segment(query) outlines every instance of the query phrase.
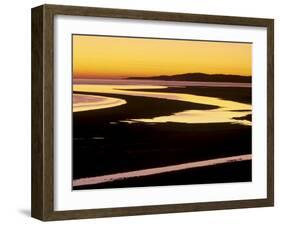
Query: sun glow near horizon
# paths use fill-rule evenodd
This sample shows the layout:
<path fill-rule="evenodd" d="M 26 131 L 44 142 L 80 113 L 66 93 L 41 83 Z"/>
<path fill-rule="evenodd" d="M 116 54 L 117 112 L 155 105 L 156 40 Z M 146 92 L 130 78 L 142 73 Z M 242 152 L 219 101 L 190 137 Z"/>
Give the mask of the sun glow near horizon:
<path fill-rule="evenodd" d="M 138 76 L 142 77 L 164 75 L 173 75 L 177 74 L 198 72 L 210 74 L 233 74 L 245 76 L 251 76 L 252 72 L 252 44 L 248 43 L 238 43 L 206 41 L 178 40 L 163 39 L 141 38 L 113 37 L 107 36 L 73 35 L 73 74 L 74 78 L 122 78 Z"/>

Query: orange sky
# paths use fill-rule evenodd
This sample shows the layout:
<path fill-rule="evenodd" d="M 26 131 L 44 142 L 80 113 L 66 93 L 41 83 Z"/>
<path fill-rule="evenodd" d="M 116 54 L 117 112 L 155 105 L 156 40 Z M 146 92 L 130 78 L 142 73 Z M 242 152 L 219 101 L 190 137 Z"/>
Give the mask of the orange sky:
<path fill-rule="evenodd" d="M 101 36 L 89 36 L 73 35 L 73 73 L 74 77 L 87 78 L 120 78 L 138 76 L 143 76 L 172 75 L 176 74 L 198 72 L 213 74 L 215 73 L 228 74 L 234 74 L 246 76 L 251 75 L 252 55 L 252 45 L 248 43 L 236 43 L 197 41 L 155 39 L 133 38 L 128 38 Z"/>

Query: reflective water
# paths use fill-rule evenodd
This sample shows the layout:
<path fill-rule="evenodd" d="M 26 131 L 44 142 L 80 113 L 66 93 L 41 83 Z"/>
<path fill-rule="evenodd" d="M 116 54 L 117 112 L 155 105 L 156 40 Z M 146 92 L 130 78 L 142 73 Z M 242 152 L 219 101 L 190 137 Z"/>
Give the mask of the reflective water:
<path fill-rule="evenodd" d="M 251 125 L 251 122 L 247 120 L 241 120 L 240 118 L 251 114 L 252 105 L 234 101 L 224 100 L 219 98 L 180 93 L 161 92 L 161 89 L 167 88 L 167 86 L 149 85 L 113 85 L 105 84 L 107 85 L 97 84 L 76 84 L 72 87 L 74 91 L 79 91 L 100 93 L 99 98 L 103 98 L 103 101 L 96 99 L 97 100 L 92 99 L 83 103 L 80 100 L 75 103 L 79 111 L 84 110 L 90 110 L 103 108 L 116 106 L 127 103 L 120 98 L 116 98 L 102 97 L 102 94 L 106 93 L 115 94 L 135 96 L 139 96 L 157 98 L 181 101 L 217 106 L 217 109 L 209 110 L 188 110 L 180 112 L 167 116 L 161 116 L 153 118 L 143 118 L 129 119 L 123 122 L 132 123 L 144 122 L 151 123 L 176 122 L 181 123 L 226 123 L 224 122 L 246 125 Z M 159 91 L 149 91 L 149 89 L 159 89 Z M 147 89 L 147 91 L 136 91 L 137 89 L 142 90 Z M 84 95 L 88 98 L 90 95 Z M 97 96 L 93 97 L 97 99 Z"/>
<path fill-rule="evenodd" d="M 121 99 L 115 98 L 106 97 L 100 96 L 90 95 L 78 94 L 74 94 L 73 97 L 73 112 L 77 112 L 91 110 L 107 108 L 118 106 L 128 103 L 126 101 Z"/>

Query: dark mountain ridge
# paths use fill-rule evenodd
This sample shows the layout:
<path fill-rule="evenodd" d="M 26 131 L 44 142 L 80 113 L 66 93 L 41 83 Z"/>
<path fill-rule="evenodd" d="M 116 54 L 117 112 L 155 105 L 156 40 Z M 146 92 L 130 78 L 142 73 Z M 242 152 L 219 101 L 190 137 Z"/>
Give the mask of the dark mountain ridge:
<path fill-rule="evenodd" d="M 250 77 L 252 76 L 246 76 L 227 74 L 215 74 L 195 73 L 184 73 L 186 74 L 167 75 L 163 75 L 147 77 L 128 77 L 128 79 L 147 79 L 158 80 L 177 81 L 192 81 L 221 82 L 230 82 L 247 83 L 251 83 L 252 78 Z"/>

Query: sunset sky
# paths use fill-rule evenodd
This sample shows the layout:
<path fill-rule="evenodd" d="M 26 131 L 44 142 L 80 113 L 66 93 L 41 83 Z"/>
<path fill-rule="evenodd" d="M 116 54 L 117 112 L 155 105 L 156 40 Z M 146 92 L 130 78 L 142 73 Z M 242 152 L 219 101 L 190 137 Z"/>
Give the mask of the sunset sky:
<path fill-rule="evenodd" d="M 168 75 L 197 72 L 212 74 L 218 73 L 221 74 L 233 74 L 247 76 L 251 76 L 252 60 L 252 45 L 248 43 L 209 42 L 205 41 L 171 40 L 164 39 L 124 38 L 120 37 L 73 35 L 73 76 L 77 78 L 122 78 L 138 76 L 143 77 L 147 76 Z"/>

